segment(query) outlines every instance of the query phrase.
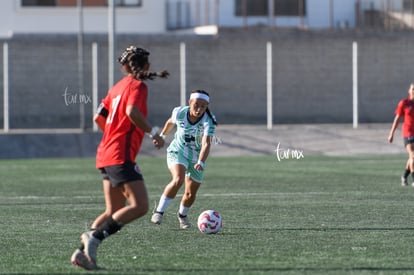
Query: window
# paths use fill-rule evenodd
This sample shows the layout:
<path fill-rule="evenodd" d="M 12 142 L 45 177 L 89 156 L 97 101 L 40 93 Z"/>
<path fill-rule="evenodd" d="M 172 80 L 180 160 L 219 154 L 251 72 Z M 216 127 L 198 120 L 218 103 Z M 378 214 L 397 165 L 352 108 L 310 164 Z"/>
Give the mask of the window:
<path fill-rule="evenodd" d="M 235 10 L 236 16 L 268 16 L 268 0 L 235 0 Z M 273 2 L 274 10 L 273 14 L 279 16 L 300 16 L 306 14 L 306 0 L 272 0 Z"/>
<path fill-rule="evenodd" d="M 235 0 L 236 2 L 236 16 L 245 16 L 243 15 L 250 16 L 264 16 L 268 14 L 268 0 Z"/>
<path fill-rule="evenodd" d="M 24 6 L 54 6 L 56 5 L 56 1 L 54 0 L 21 0 L 21 5 Z"/>
<path fill-rule="evenodd" d="M 414 0 L 403 0 L 403 10 L 406 11 L 410 11 L 414 10 Z"/>
<path fill-rule="evenodd" d="M 58 7 L 72 7 L 77 6 L 77 0 L 21 0 L 21 7 L 42 7 L 46 6 L 51 7 L 53 6 Z M 88 7 L 104 7 L 108 6 L 108 2 L 113 0 L 81 0 L 83 6 Z M 116 6 L 139 7 L 141 7 L 143 0 L 115 0 Z"/>
<path fill-rule="evenodd" d="M 274 14 L 276 15 L 289 16 L 299 16 L 304 15 L 306 14 L 305 9 L 305 0 L 296 0 L 298 1 L 290 0 L 276 0 L 274 6 Z"/>
<path fill-rule="evenodd" d="M 115 2 L 117 6 L 142 6 L 142 0 L 116 0 L 116 2 Z"/>

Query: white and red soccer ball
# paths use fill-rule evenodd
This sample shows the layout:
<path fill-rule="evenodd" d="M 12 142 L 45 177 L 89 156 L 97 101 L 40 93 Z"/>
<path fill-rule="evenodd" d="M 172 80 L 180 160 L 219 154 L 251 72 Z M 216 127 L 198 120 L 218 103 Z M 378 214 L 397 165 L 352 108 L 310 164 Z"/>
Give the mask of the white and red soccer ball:
<path fill-rule="evenodd" d="M 217 211 L 213 210 L 204 210 L 199 216 L 197 222 L 198 228 L 202 233 L 209 234 L 214 234 L 220 231 L 220 230 L 222 226 L 222 220 L 221 216 Z"/>

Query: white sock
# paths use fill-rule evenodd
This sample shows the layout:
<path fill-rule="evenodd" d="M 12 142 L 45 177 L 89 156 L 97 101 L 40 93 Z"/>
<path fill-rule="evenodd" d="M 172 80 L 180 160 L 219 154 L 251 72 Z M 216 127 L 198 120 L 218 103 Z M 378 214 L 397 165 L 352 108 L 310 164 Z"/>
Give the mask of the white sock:
<path fill-rule="evenodd" d="M 179 210 L 179 214 L 183 216 L 187 216 L 188 213 L 191 207 L 187 207 L 182 204 L 180 204 Z"/>
<path fill-rule="evenodd" d="M 168 207 L 173 201 L 173 198 L 169 198 L 164 195 L 162 195 L 160 199 L 159 203 L 157 207 L 156 212 L 159 212 L 164 213 L 165 211 Z"/>

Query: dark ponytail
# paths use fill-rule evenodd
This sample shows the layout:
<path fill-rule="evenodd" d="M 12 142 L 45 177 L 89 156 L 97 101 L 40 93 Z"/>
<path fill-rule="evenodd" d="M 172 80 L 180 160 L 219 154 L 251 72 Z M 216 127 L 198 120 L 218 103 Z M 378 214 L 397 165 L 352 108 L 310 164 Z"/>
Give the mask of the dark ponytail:
<path fill-rule="evenodd" d="M 118 61 L 121 65 L 125 65 L 127 72 L 133 75 L 136 79 L 143 80 L 152 80 L 158 77 L 162 78 L 166 78 L 169 76 L 169 72 L 165 70 L 157 72 L 151 72 L 145 69 L 149 65 L 149 61 L 148 57 L 150 54 L 147 50 L 134 46 L 129 46 L 121 55 L 118 59 Z"/>
<path fill-rule="evenodd" d="M 210 111 L 208 107 L 207 106 L 206 112 L 211 119 L 212 119 L 213 123 L 213 124 L 217 126 L 218 124 L 216 118 Z"/>
<path fill-rule="evenodd" d="M 136 78 L 141 80 L 145 80 L 150 79 L 148 80 L 153 80 L 157 77 L 163 78 L 167 78 L 169 76 L 169 72 L 167 70 L 163 70 L 163 71 L 156 72 L 144 71 L 139 71 L 135 73 L 133 73 L 136 77 Z"/>

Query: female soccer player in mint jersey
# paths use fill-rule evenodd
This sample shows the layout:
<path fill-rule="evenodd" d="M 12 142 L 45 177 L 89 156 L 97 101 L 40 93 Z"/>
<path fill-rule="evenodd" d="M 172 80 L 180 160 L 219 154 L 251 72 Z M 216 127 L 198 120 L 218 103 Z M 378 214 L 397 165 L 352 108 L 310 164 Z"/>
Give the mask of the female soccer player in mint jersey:
<path fill-rule="evenodd" d="M 388 141 L 392 144 L 394 133 L 398 126 L 401 119 L 403 118 L 404 122 L 402 128 L 402 133 L 404 144 L 408 154 L 408 160 L 407 160 L 404 173 L 401 178 L 401 183 L 403 186 L 408 185 L 407 179 L 410 173 L 412 174 L 412 178 L 413 180 L 412 185 L 414 188 L 414 83 L 412 83 L 409 88 L 408 93 L 408 97 L 404 99 L 400 100 L 397 107 L 395 111 L 395 117 L 389 134 Z"/>
<path fill-rule="evenodd" d="M 102 102 L 94 119 L 103 132 L 103 136 L 97 151 L 96 166 L 101 172 L 103 180 L 103 188 L 106 207 L 105 211 L 95 219 L 92 225 L 92 230 L 81 234 L 82 246 L 73 253 L 71 260 L 73 264 L 89 270 L 97 269 L 96 260 L 97 249 L 102 240 L 118 231 L 125 225 L 146 214 L 148 210 L 148 197 L 143 177 L 135 161 L 137 155 L 140 149 L 145 133 L 149 133 L 156 147 L 160 148 L 164 145 L 164 141 L 146 119 L 147 113 L 147 97 L 148 89 L 144 81 L 158 77 L 165 78 L 169 75 L 167 71 L 155 73 L 149 71 L 148 51 L 131 45 L 126 49 L 118 60 L 127 75 L 112 87 Z"/>
<path fill-rule="evenodd" d="M 179 208 L 177 215 L 181 229 L 188 229 L 191 225 L 187 215 L 195 200 L 197 192 L 203 179 L 203 174 L 206 167 L 205 163 L 209 154 L 212 140 L 217 123 L 215 118 L 208 108 L 210 100 L 209 94 L 202 90 L 196 90 L 191 93 L 189 101 L 189 106 L 177 107 L 172 111 L 172 116 L 167 121 L 161 133 L 161 137 L 169 134 L 176 125 L 177 129 L 174 138 L 167 150 L 167 161 L 172 177 L 171 182 L 166 186 L 160 199 L 157 207 L 150 220 L 156 224 L 161 224 L 164 212 L 176 196 L 181 186 L 185 183 L 185 190 Z"/>

